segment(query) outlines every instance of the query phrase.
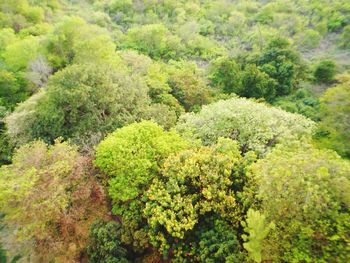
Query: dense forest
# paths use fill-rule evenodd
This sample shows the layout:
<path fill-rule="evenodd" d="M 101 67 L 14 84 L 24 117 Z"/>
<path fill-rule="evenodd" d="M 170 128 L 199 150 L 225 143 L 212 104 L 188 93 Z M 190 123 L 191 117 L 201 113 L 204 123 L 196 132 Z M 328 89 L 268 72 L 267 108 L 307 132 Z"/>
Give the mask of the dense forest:
<path fill-rule="evenodd" d="M 350 262 L 350 0 L 7 0 L 0 1 L 0 262 L 89 263 L 234 262 L 300 262 L 341 263 Z"/>

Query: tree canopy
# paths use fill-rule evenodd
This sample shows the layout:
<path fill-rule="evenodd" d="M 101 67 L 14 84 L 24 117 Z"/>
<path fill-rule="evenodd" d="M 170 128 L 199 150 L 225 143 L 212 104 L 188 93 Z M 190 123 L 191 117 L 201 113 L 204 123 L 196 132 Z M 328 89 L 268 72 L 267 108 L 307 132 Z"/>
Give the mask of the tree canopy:
<path fill-rule="evenodd" d="M 223 100 L 204 107 L 198 114 L 190 113 L 182 116 L 177 125 L 177 130 L 182 134 L 187 137 L 195 139 L 201 139 L 204 144 L 209 145 L 215 143 L 219 137 L 227 137 L 238 141 L 240 148 L 243 152 L 253 150 L 260 154 L 265 153 L 268 149 L 276 144 L 293 139 L 299 139 L 304 136 L 310 137 L 312 134 L 314 123 L 301 115 L 291 114 L 255 101 L 239 98 L 233 98 L 228 100 Z"/>

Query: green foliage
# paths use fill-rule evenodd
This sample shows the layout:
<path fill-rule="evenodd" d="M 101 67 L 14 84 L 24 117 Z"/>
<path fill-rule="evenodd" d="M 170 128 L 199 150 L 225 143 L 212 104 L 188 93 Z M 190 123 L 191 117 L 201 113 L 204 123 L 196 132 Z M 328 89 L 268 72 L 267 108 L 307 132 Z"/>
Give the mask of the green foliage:
<path fill-rule="evenodd" d="M 262 257 L 261 253 L 263 249 L 262 242 L 266 237 L 269 233 L 270 229 L 274 227 L 273 223 L 268 224 L 266 221 L 265 216 L 258 211 L 254 211 L 253 209 L 249 209 L 247 213 L 247 218 L 245 222 L 242 222 L 245 232 L 249 235 L 244 235 L 242 236 L 245 242 L 243 245 L 248 252 L 249 258 L 258 263 L 262 261 Z"/>
<path fill-rule="evenodd" d="M 299 46 L 303 49 L 310 49 L 317 48 L 319 45 L 321 38 L 321 37 L 320 33 L 312 29 L 307 29 L 304 31 L 299 33 L 297 40 Z"/>
<path fill-rule="evenodd" d="M 242 247 L 237 237 L 236 228 L 216 215 L 212 216 L 206 215 L 200 218 L 199 223 L 195 226 L 193 230 L 187 233 L 184 240 L 178 244 L 174 244 L 174 255 L 173 262 L 205 262 L 209 263 L 220 262 L 224 263 L 225 262 L 244 262 L 245 256 L 242 252 Z"/>
<path fill-rule="evenodd" d="M 173 132 L 166 132 L 159 126 L 154 123 L 147 121 L 143 121 L 122 128 L 111 134 L 97 146 L 95 164 L 109 176 L 108 185 L 109 194 L 113 202 L 112 212 L 117 215 L 122 216 L 123 220 L 122 242 L 132 246 L 136 251 L 141 251 L 145 249 L 149 241 L 147 234 L 147 225 L 142 212 L 145 206 L 146 199 L 144 195 L 147 188 L 149 188 L 153 178 L 157 177 L 166 158 L 171 154 L 179 151 L 188 147 L 187 143 L 178 135 Z"/>
<path fill-rule="evenodd" d="M 345 27 L 344 28 L 340 38 L 340 45 L 345 48 L 350 49 L 350 25 L 349 25 Z"/>
<path fill-rule="evenodd" d="M 256 205 L 265 216 L 268 222 L 273 221 L 276 226 L 266 238 L 263 243 L 263 259 L 268 260 L 294 262 L 298 261 L 317 262 L 328 262 L 333 260 L 343 262 L 349 261 L 349 256 L 347 252 L 349 229 L 349 197 L 350 177 L 350 166 L 348 161 L 342 160 L 334 152 L 318 150 L 303 141 L 283 147 L 278 147 L 264 159 L 258 161 L 251 169 L 251 176 L 256 190 Z"/>
<path fill-rule="evenodd" d="M 242 256 L 240 253 L 241 246 L 232 228 L 229 224 L 222 220 L 215 220 L 213 225 L 205 230 L 200 228 L 197 232 L 199 242 L 199 246 L 194 249 L 198 249 L 198 260 L 202 262 L 212 263 L 217 262 L 241 262 Z"/>
<path fill-rule="evenodd" d="M 319 62 L 314 72 L 314 76 L 317 82 L 321 82 L 328 83 L 334 80 L 334 77 L 336 73 L 336 65 L 334 61 L 330 60 L 324 60 Z"/>
<path fill-rule="evenodd" d="M 152 58 L 157 59 L 177 59 L 181 54 L 183 48 L 181 44 L 180 39 L 176 36 L 171 34 L 165 26 L 161 24 L 149 24 L 151 25 L 146 25 L 129 29 L 127 33 L 125 41 L 122 46 L 126 48 L 131 48 L 139 51 L 148 55 Z"/>
<path fill-rule="evenodd" d="M 345 75 L 335 78 L 335 73 L 342 73 L 349 68 L 350 0 L 287 1 L 169 0 L 0 0 L 0 165 L 0 218 L 3 213 L 5 227 L 0 233 L 0 259 L 6 251 L 7 261 L 54 262 L 209 262 L 350 262 L 349 255 L 349 163 L 329 150 L 318 150 L 309 145 L 336 150 L 342 157 L 350 158 L 349 99 L 349 76 Z M 110 199 L 106 202 L 103 189 L 98 179 L 108 191 Z M 55 142 L 57 137 L 68 142 Z"/>
<path fill-rule="evenodd" d="M 299 54 L 291 48 L 287 40 L 279 38 L 271 41 L 267 47 L 261 53 L 256 60 L 256 62 L 259 67 L 259 69 L 267 74 L 277 82 L 276 93 L 277 96 L 281 96 L 290 94 L 296 87 L 299 82 L 302 78 L 304 73 L 304 68 L 303 63 Z"/>
<path fill-rule="evenodd" d="M 273 102 L 273 105 L 279 107 L 284 110 L 289 112 L 296 113 L 303 115 L 315 121 L 319 121 L 319 117 L 320 105 L 319 100 L 312 95 L 311 92 L 306 89 L 298 89 L 296 92 L 288 96 L 281 97 L 277 99 Z"/>
<path fill-rule="evenodd" d="M 250 57 L 245 54 L 236 57 L 236 61 L 232 58 L 226 57 L 222 57 L 214 61 L 210 69 L 211 73 L 210 77 L 212 84 L 220 89 L 225 93 L 235 93 L 243 97 L 264 98 L 271 102 L 277 96 L 289 95 L 296 87 L 298 83 L 302 78 L 303 64 L 299 54 L 291 48 L 287 40 L 283 39 L 275 39 L 270 42 L 266 48 Z"/>
<path fill-rule="evenodd" d="M 225 57 L 221 57 L 213 62 L 211 68 L 211 72 L 210 79 L 213 85 L 221 89 L 225 93 L 237 93 L 237 92 L 241 86 L 241 76 L 240 78 L 241 71 L 239 67 L 233 58 Z"/>
<path fill-rule="evenodd" d="M 171 93 L 172 89 L 169 85 L 169 70 L 172 69 L 174 74 L 182 71 L 175 71 L 175 69 L 166 67 L 164 64 L 153 61 L 145 55 L 140 54 L 134 51 L 126 50 L 117 53 L 121 60 L 120 64 L 127 67 L 127 70 L 132 74 L 140 75 L 143 79 L 148 87 L 148 94 L 154 105 L 151 106 L 145 118 L 153 120 L 167 128 L 173 125 L 179 115 L 184 111 L 183 108 L 175 97 Z M 156 114 L 160 110 L 164 110 L 162 114 Z M 199 78 L 196 73 L 192 78 Z M 196 83 L 202 83 L 200 78 Z M 166 118 L 162 120 L 162 115 Z M 176 115 L 174 120 L 174 114 Z"/>
<path fill-rule="evenodd" d="M 197 223 L 200 215 L 207 214 L 214 211 L 233 223 L 237 223 L 239 219 L 239 208 L 236 202 L 234 194 L 230 189 L 233 183 L 230 177 L 235 165 L 239 163 L 241 158 L 237 144 L 229 139 L 220 139 L 217 145 L 210 147 L 202 147 L 198 149 L 192 149 L 183 151 L 176 155 L 170 156 L 166 161 L 160 178 L 155 178 L 147 191 L 146 195 L 148 199 L 144 211 L 145 216 L 151 229 L 150 238 L 153 245 L 160 248 L 161 253 L 167 252 L 171 247 L 167 244 L 166 239 L 176 238 L 183 239 L 185 235 L 186 231 L 192 230 Z M 165 231 L 162 232 L 163 227 Z"/>
<path fill-rule="evenodd" d="M 0 249 L 0 262 L 2 263 L 6 263 L 7 261 L 6 252 L 1 246 Z"/>
<path fill-rule="evenodd" d="M 343 81 L 336 86 L 328 89 L 320 99 L 321 104 L 320 113 L 321 122 L 320 123 L 315 138 L 317 143 L 321 146 L 335 150 L 342 156 L 350 158 L 350 125 L 349 121 L 350 109 L 350 82 L 349 77 L 345 75 Z"/>
<path fill-rule="evenodd" d="M 6 70 L 0 69 L 0 87 L 1 85 L 0 94 L 0 105 L 8 109 L 12 110 L 16 104 L 17 103 L 22 101 L 26 99 L 27 95 L 27 91 L 20 86 L 20 81 L 16 78 L 15 74 L 11 72 Z"/>
<path fill-rule="evenodd" d="M 173 63 L 171 68 L 169 70 L 169 76 L 168 83 L 172 90 L 171 92 L 173 95 L 187 111 L 196 109 L 202 105 L 208 103 L 210 99 L 210 93 L 208 88 L 196 65 L 193 63 L 177 62 L 179 63 Z"/>
<path fill-rule="evenodd" d="M 56 137 L 72 138 L 78 141 L 87 138 L 93 134 L 104 133 L 132 122 L 141 118 L 143 110 L 147 108 L 149 104 L 149 99 L 147 95 L 147 87 L 136 77 L 129 76 L 121 71 L 118 72 L 110 66 L 106 65 L 98 65 L 87 64 L 85 65 L 73 65 L 55 74 L 49 81 L 47 88 L 39 94 L 34 95 L 35 97 L 25 102 L 19 107 L 7 119 L 9 134 L 16 142 L 24 142 L 37 138 L 41 138 L 51 143 Z"/>
<path fill-rule="evenodd" d="M 110 36 L 105 29 L 95 25 L 89 25 L 81 17 L 71 17 L 63 19 L 63 21 L 56 25 L 52 33 L 48 35 L 46 42 L 46 50 L 48 59 L 55 69 L 60 69 L 72 63 L 91 63 L 91 61 L 98 63 L 107 63 L 113 60 L 115 49 L 115 45 L 112 41 Z"/>
<path fill-rule="evenodd" d="M 142 193 L 159 171 L 161 165 L 166 157 L 171 154 L 185 148 L 187 144 L 180 136 L 173 132 L 166 132 L 159 126 L 152 122 L 144 121 L 143 122 L 131 125 L 117 130 L 100 143 L 96 150 L 96 157 L 95 164 L 105 172 L 109 177 L 109 193 L 113 201 L 126 201 L 137 197 Z M 124 185 L 128 185 L 127 189 Z"/>
<path fill-rule="evenodd" d="M 127 253 L 126 249 L 122 247 L 120 239 L 121 235 L 121 225 L 113 221 L 107 222 L 99 221 L 95 221 L 91 226 L 90 230 L 89 239 L 90 244 L 88 245 L 87 251 L 89 258 L 89 262 L 94 263 L 100 262 L 117 263 L 122 263 L 129 262 L 126 258 Z"/>
<path fill-rule="evenodd" d="M 263 154 L 271 147 L 278 143 L 291 140 L 299 139 L 304 136 L 310 137 L 314 126 L 313 122 L 300 115 L 292 114 L 251 100 L 234 98 L 227 100 L 222 100 L 207 106 L 204 106 L 200 112 L 196 114 L 186 114 L 181 117 L 177 125 L 177 130 L 185 136 L 194 139 L 201 139 L 206 146 L 215 143 L 219 137 L 226 137 L 238 141 L 242 153 L 251 150 L 255 151 L 259 154 Z"/>
<path fill-rule="evenodd" d="M 24 39 L 25 40 L 18 41 L 8 45 L 3 55 L 5 63 L 9 69 L 15 72 L 22 71 L 26 69 L 30 61 L 36 59 L 39 54 L 39 40 L 35 37 L 31 36 Z"/>
<path fill-rule="evenodd" d="M 237 93 L 238 95 L 249 98 L 266 98 L 269 102 L 275 97 L 276 89 L 277 84 L 275 80 L 269 77 L 269 75 L 259 70 L 260 69 L 253 64 L 247 64 L 244 71 L 242 74 L 242 85 L 241 89 Z"/>
<path fill-rule="evenodd" d="M 43 22 L 45 18 L 45 12 L 44 8 L 50 7 L 49 3 L 44 4 L 43 2 L 41 6 L 37 6 L 38 3 L 33 3 L 37 5 L 33 5 L 32 1 L 22 0 L 2 0 L 0 3 L 0 25 L 4 27 L 11 27 L 17 32 L 26 27 L 32 26 L 32 25 Z M 49 2 L 54 2 L 54 0 Z"/>

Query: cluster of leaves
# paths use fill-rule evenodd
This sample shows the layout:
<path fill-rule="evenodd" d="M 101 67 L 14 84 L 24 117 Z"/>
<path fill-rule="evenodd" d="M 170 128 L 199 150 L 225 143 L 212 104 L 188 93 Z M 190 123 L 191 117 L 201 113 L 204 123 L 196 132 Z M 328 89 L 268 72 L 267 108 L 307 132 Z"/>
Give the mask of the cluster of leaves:
<path fill-rule="evenodd" d="M 118 130 L 110 135 L 99 144 L 96 150 L 96 157 L 95 164 L 112 177 L 109 183 L 109 192 L 114 202 L 121 201 L 126 201 L 138 197 L 145 189 L 149 185 L 151 180 L 156 176 L 165 158 L 171 154 L 186 147 L 186 143 L 178 134 L 171 132 L 166 132 L 159 126 L 151 122 L 144 121 L 144 122 L 133 124 Z M 124 188 L 126 184 L 129 188 Z"/>
<path fill-rule="evenodd" d="M 241 157 L 237 145 L 229 139 L 222 139 L 214 146 L 210 148 L 204 147 L 194 150 L 189 150 L 183 151 L 176 155 L 169 157 L 164 165 L 161 178 L 154 179 L 146 194 L 148 199 L 144 211 L 144 213 L 151 228 L 151 242 L 163 251 L 171 248 L 166 244 L 161 243 L 169 238 L 174 239 L 183 239 L 186 231 L 192 230 L 197 223 L 199 216 L 214 212 L 233 223 L 237 223 L 239 216 L 239 207 L 237 206 L 233 192 L 230 191 L 230 187 L 233 183 L 230 177 L 234 166 L 239 162 Z M 161 225 L 166 229 L 165 233 L 159 230 Z"/>
<path fill-rule="evenodd" d="M 151 122 L 144 121 L 140 123 L 130 125 L 122 128 L 111 134 L 99 144 L 96 150 L 96 157 L 95 164 L 103 171 L 109 175 L 108 184 L 108 191 L 113 203 L 112 210 L 114 214 L 122 216 L 125 230 L 122 236 L 126 243 L 131 243 L 140 250 L 148 242 L 145 236 L 144 221 L 142 217 L 142 210 L 145 204 L 143 198 L 145 191 L 152 183 L 152 179 L 156 177 L 159 173 L 163 163 L 169 155 L 187 147 L 187 143 L 177 134 L 173 132 L 166 132 L 159 126 Z"/>

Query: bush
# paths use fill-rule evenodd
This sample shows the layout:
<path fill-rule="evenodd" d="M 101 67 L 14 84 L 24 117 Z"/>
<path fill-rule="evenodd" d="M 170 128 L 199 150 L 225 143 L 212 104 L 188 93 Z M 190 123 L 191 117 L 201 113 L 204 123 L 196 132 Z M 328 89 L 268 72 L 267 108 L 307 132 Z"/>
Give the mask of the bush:
<path fill-rule="evenodd" d="M 334 77 L 336 73 L 336 65 L 334 61 L 330 60 L 324 60 L 320 62 L 319 62 L 314 72 L 314 76 L 317 82 L 329 83 L 330 82 L 334 80 Z"/>
<path fill-rule="evenodd" d="M 89 258 L 89 262 L 94 263 L 102 262 L 111 263 L 125 263 L 130 262 L 126 259 L 127 251 L 122 245 L 120 240 L 121 236 L 121 225 L 113 221 L 107 222 L 100 220 L 93 223 L 90 228 L 89 241 L 89 245 L 87 249 L 88 256 Z"/>

